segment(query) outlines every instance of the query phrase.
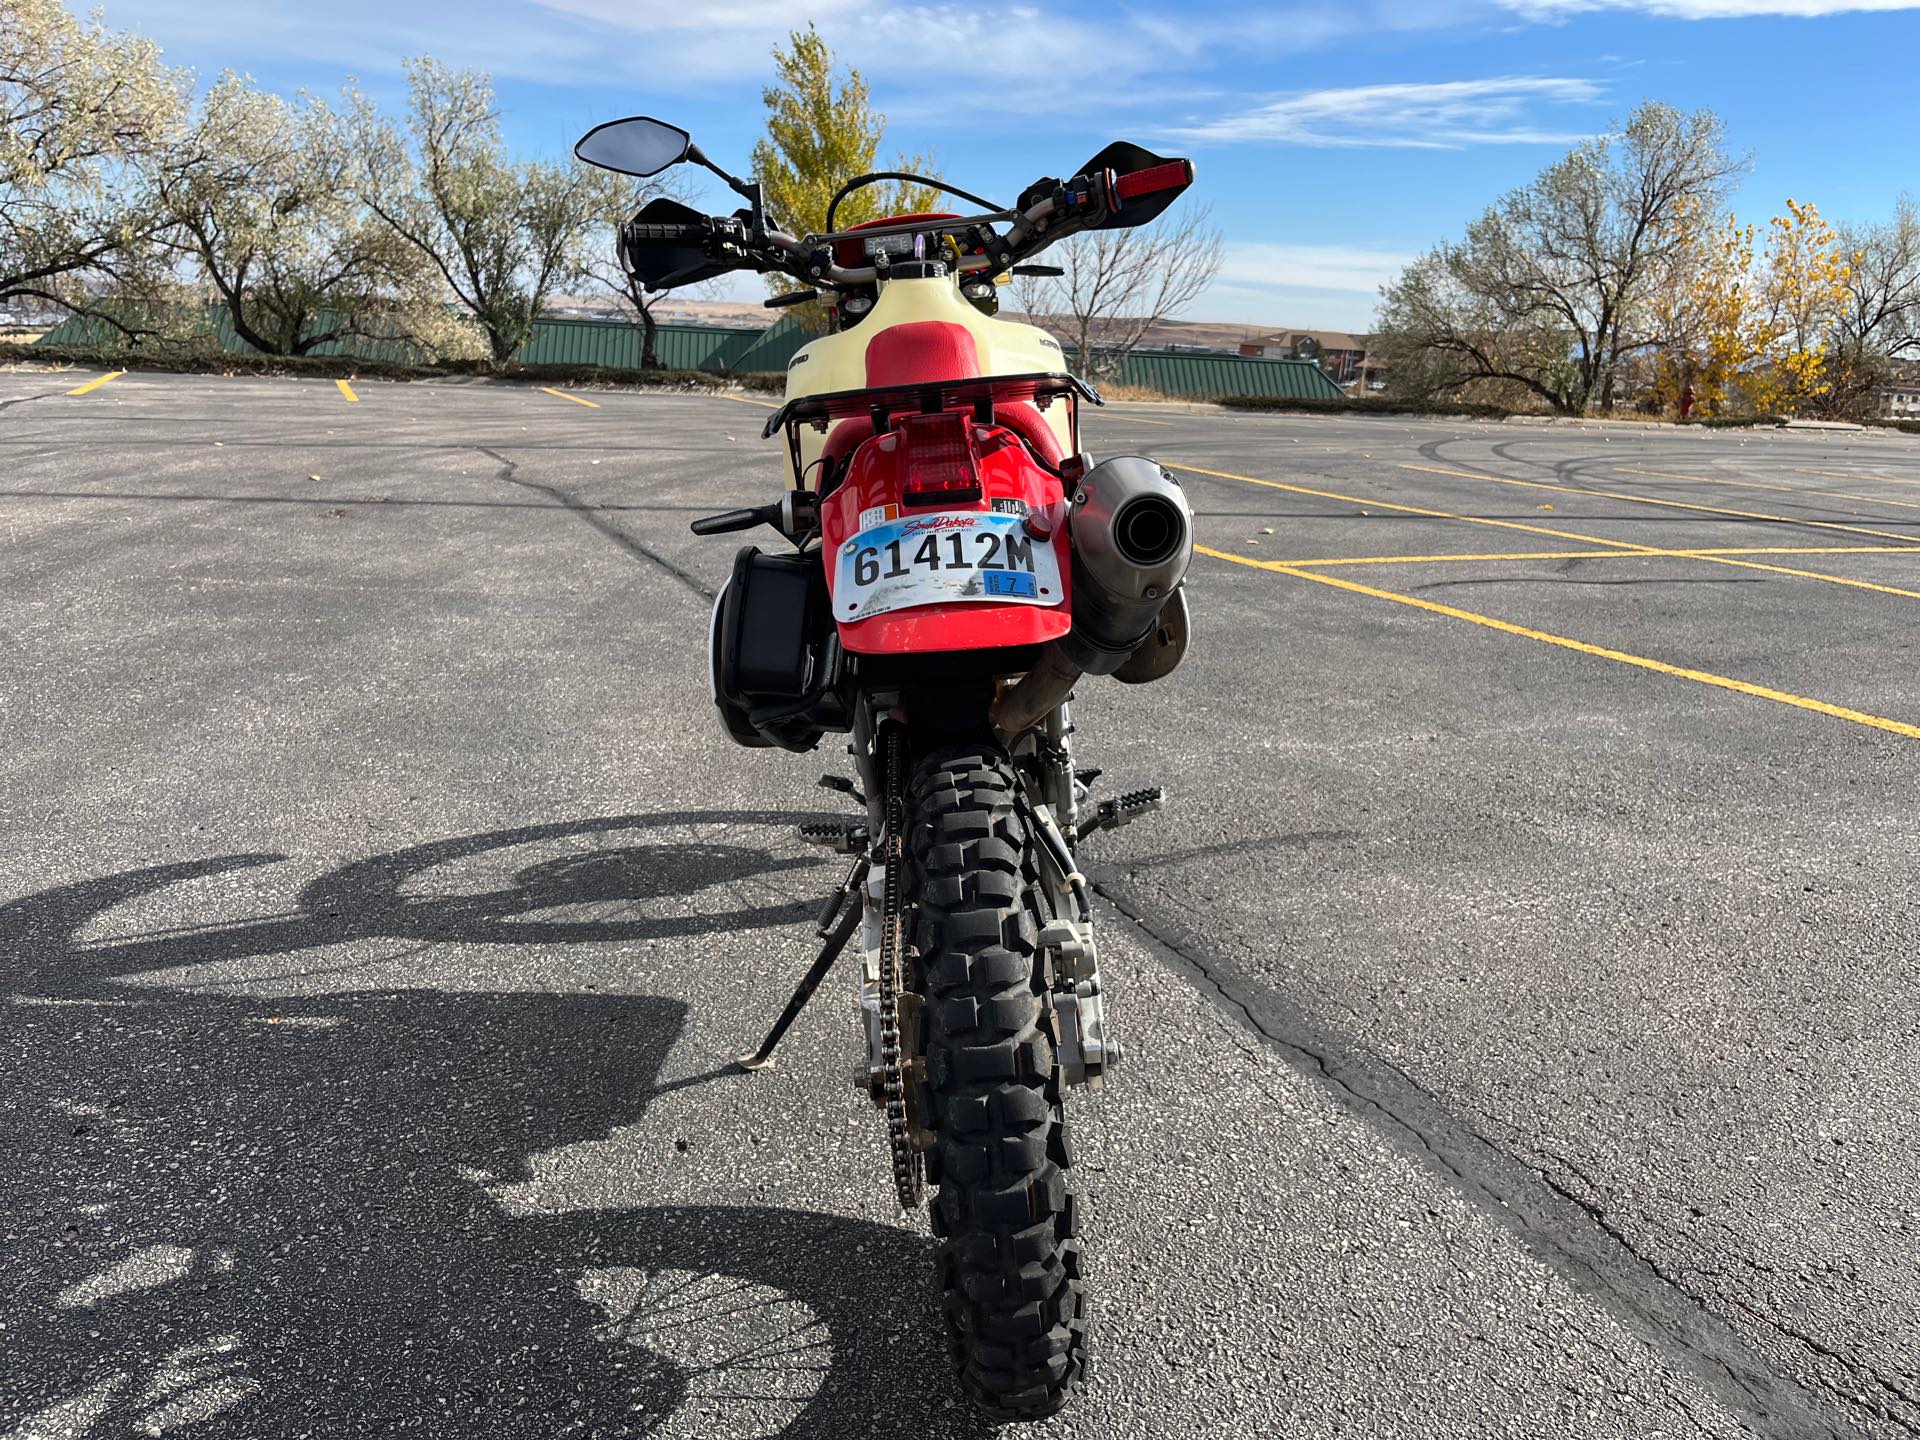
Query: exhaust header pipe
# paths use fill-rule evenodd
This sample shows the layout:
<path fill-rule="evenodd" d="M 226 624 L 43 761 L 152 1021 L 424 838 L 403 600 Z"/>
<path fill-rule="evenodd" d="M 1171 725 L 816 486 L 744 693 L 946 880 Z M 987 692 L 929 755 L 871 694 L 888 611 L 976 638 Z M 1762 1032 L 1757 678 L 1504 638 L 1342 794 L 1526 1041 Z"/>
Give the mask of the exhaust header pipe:
<path fill-rule="evenodd" d="M 1183 492 L 1171 473 L 1146 457 L 1121 455 L 1088 470 L 1073 494 L 1068 530 L 1072 559 L 1073 627 L 1069 634 L 1047 645 L 1032 670 L 995 699 L 991 722 L 1005 744 L 1063 701 L 1082 674 L 1115 674 L 1124 681 L 1145 682 L 1171 672 L 1184 652 L 1188 632 L 1184 597 L 1178 593 L 1193 552 L 1192 514 Z M 1129 666 L 1138 652 L 1146 658 Z"/>

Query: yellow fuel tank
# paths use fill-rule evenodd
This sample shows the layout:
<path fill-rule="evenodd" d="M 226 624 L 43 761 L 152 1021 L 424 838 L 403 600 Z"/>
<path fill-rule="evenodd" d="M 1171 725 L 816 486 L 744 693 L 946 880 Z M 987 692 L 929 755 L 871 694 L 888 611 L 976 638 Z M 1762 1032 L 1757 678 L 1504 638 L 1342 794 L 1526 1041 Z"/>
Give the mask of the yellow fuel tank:
<path fill-rule="evenodd" d="M 984 315 L 960 294 L 956 275 L 941 277 L 902 279 L 881 282 L 877 301 L 867 316 L 853 328 L 815 339 L 792 358 L 786 375 L 785 398 L 789 401 L 807 396 L 856 390 L 890 382 L 869 376 L 868 349 L 887 331 L 926 322 L 962 327 L 968 333 L 980 376 L 1059 373 L 1067 368 L 1060 344 L 1038 327 Z M 809 426 L 801 430 L 800 461 L 803 473 L 820 455 L 829 437 Z M 1063 454 L 1072 450 L 1065 404 L 1053 404 L 1044 413 L 1045 422 L 1053 428 Z M 789 474 L 789 488 L 798 484 L 798 475 Z"/>

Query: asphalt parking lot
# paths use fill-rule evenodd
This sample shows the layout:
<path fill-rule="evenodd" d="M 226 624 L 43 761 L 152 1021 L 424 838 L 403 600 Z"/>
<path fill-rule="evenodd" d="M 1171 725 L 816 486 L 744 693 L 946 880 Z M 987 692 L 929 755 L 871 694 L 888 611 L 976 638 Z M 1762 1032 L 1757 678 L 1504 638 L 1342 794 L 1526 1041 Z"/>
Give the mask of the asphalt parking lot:
<path fill-rule="evenodd" d="M 806 918 L 839 871 L 791 825 L 833 807 L 813 780 L 837 758 L 732 750 L 712 723 L 704 681 L 706 609 L 734 545 L 690 537 L 688 518 L 774 494 L 781 471 L 752 398 L 513 387 L 20 372 L 0 376 L 0 1145 L 0 1436 L 969 1436 L 987 1433 L 944 1374 L 924 1220 L 893 1211 L 879 1118 L 858 1091 L 849 980 L 829 984 L 768 1075 L 728 1075 L 811 957 Z M 1069 1102 L 1088 1205 L 1097 1373 L 1083 1400 L 1031 1436 L 1900 1436 L 1920 1431 L 1920 1147 L 1913 1143 L 1920 921 L 1913 880 L 1920 784 L 1920 440 L 1891 435 L 1234 416 L 1119 405 L 1087 422 L 1096 455 L 1137 449 L 1177 467 L 1200 516 L 1193 655 L 1159 686 L 1087 686 L 1075 718 L 1111 785 L 1167 784 L 1166 814 L 1089 844 L 1128 1063 L 1105 1093 Z"/>

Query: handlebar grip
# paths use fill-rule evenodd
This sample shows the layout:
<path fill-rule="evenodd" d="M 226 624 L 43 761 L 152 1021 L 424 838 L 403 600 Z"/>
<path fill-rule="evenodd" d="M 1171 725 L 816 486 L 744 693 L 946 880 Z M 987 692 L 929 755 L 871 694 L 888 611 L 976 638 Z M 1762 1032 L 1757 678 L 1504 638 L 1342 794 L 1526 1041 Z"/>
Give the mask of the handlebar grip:
<path fill-rule="evenodd" d="M 704 225 L 684 224 L 657 224 L 633 222 L 626 225 L 626 235 L 630 243 L 704 244 L 708 237 L 708 227 Z"/>
<path fill-rule="evenodd" d="M 1114 187 L 1116 198 L 1122 201 L 1141 195 L 1167 189 L 1179 188 L 1191 183 L 1195 171 L 1191 160 L 1181 159 L 1121 176 Z"/>
<path fill-rule="evenodd" d="M 772 505 L 735 510 L 691 521 L 690 530 L 695 535 L 708 536 L 750 529 L 763 524 L 778 524 L 779 505 Z"/>

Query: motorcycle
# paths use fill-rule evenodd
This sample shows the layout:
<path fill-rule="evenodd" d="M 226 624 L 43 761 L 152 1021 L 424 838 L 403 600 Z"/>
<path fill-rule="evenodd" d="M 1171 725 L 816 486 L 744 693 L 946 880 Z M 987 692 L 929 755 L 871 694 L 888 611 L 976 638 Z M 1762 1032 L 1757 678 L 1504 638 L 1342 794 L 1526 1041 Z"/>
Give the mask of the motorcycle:
<path fill-rule="evenodd" d="M 810 751 L 828 734 L 848 734 L 856 778 L 822 777 L 863 810 L 857 821 L 808 823 L 802 833 L 849 856 L 851 866 L 817 922 L 823 948 L 761 1046 L 738 1063 L 759 1070 L 857 933 L 866 1089 L 883 1112 L 900 1207 L 919 1207 L 929 1185 L 950 1354 L 968 1396 L 996 1419 L 1053 1414 L 1083 1383 L 1087 1354 L 1087 1288 L 1062 1107 L 1066 1088 L 1098 1089 L 1122 1053 L 1106 1019 L 1088 884 L 1073 855 L 1077 843 L 1162 807 L 1159 787 L 1094 801 L 1096 770 L 1075 769 L 1070 697 L 1085 675 L 1143 684 L 1167 676 L 1185 655 L 1190 626 L 1184 583 L 1194 541 L 1190 507 L 1171 473 L 1139 455 L 1095 461 L 1080 448 L 1080 405 L 1102 403 L 1042 329 L 997 318 L 996 276 L 1061 273 L 1024 262 L 1076 232 L 1148 223 L 1193 182 L 1192 163 L 1115 142 L 1066 180 L 1040 179 L 1008 209 L 932 180 L 889 172 L 852 178 L 832 200 L 824 233 L 792 236 L 772 223 L 758 185 L 727 174 L 678 127 L 640 116 L 599 125 L 575 146 L 582 161 L 639 177 L 688 161 L 712 171 L 747 203 L 732 216 L 710 216 L 662 197 L 621 227 L 620 262 L 652 292 L 747 269 L 800 282 L 769 306 L 826 299 L 830 328 L 791 357 L 783 400 L 762 433 L 785 440 L 788 488 L 780 501 L 695 520 L 698 536 L 771 527 L 790 549 L 741 548 L 711 611 L 710 694 L 726 736 L 741 746 Z M 931 186 L 985 211 L 902 215 L 835 230 L 838 207 L 860 187 L 900 178 Z"/>

